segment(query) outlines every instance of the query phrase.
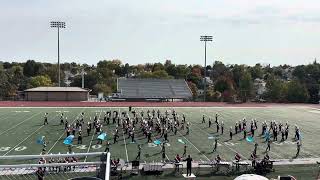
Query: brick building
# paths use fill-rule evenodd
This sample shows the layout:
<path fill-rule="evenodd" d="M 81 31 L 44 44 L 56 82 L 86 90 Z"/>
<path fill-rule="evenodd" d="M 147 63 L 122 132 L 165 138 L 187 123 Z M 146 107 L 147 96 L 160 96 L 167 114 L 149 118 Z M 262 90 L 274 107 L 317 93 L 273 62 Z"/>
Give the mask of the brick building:
<path fill-rule="evenodd" d="M 84 89 L 77 87 L 36 87 L 38 88 L 33 88 L 25 90 L 25 100 L 30 101 L 87 101 L 89 97 L 89 94 L 90 90 Z"/>

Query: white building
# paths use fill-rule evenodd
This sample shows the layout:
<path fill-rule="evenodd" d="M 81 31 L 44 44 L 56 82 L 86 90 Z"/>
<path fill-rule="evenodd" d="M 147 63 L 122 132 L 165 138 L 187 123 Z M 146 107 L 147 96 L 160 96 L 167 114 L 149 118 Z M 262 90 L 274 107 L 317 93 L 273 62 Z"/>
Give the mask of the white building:
<path fill-rule="evenodd" d="M 204 78 L 203 79 L 203 83 L 205 80 L 207 85 L 212 85 L 213 83 L 213 81 L 209 78 L 211 77 L 206 77 Z"/>
<path fill-rule="evenodd" d="M 259 96 L 263 95 L 266 91 L 266 82 L 262 79 L 256 78 L 254 81 L 253 86 L 254 84 L 254 89 L 256 90 L 256 94 Z"/>

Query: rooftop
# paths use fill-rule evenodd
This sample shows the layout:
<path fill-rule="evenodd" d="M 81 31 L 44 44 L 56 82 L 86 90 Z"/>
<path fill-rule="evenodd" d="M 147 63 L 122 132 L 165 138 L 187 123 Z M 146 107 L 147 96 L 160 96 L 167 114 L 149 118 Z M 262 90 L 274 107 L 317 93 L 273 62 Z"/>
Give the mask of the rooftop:
<path fill-rule="evenodd" d="M 25 92 L 45 92 L 49 91 L 54 92 L 87 92 L 90 90 L 79 88 L 81 87 L 35 87 L 37 88 L 26 89 Z"/>

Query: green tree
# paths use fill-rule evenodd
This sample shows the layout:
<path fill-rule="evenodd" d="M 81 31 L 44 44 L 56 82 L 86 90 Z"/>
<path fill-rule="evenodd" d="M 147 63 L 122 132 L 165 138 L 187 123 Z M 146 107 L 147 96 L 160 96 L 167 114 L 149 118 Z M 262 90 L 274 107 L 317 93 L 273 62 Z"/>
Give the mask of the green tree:
<path fill-rule="evenodd" d="M 212 74 L 211 72 L 212 76 L 211 75 L 212 79 L 215 79 L 221 76 L 227 71 L 227 67 L 221 62 L 219 61 L 215 61 L 212 67 Z"/>
<path fill-rule="evenodd" d="M 160 70 L 153 72 L 153 78 L 165 79 L 169 79 L 172 78 L 172 77 L 168 75 L 168 73 L 164 70 Z"/>
<path fill-rule="evenodd" d="M 23 70 L 24 75 L 28 77 L 31 77 L 37 75 L 38 71 L 38 64 L 33 60 L 28 60 L 25 64 Z"/>
<path fill-rule="evenodd" d="M 98 79 L 101 79 L 98 76 L 100 75 L 94 70 L 92 71 L 87 72 L 87 73 L 84 77 L 84 87 L 89 89 L 93 89 L 96 84 L 98 83 Z M 76 87 L 82 87 L 82 77 L 80 76 L 76 76 L 73 80 L 71 84 L 71 86 Z"/>
<path fill-rule="evenodd" d="M 31 88 L 38 87 L 43 87 L 52 86 L 52 83 L 50 77 L 46 75 L 45 76 L 41 75 L 40 76 L 36 76 L 31 78 L 29 84 Z"/>
<path fill-rule="evenodd" d="M 278 79 L 273 75 L 270 75 L 267 80 L 266 87 L 266 92 L 264 96 L 267 99 L 273 102 L 287 102 L 287 99 L 288 87 L 287 83 L 282 81 Z"/>
<path fill-rule="evenodd" d="M 120 67 L 122 63 L 120 60 L 116 59 L 114 60 L 109 61 L 107 60 L 99 61 L 97 65 L 97 68 L 100 69 L 106 69 L 113 70 L 120 69 Z"/>
<path fill-rule="evenodd" d="M 190 87 L 191 93 L 192 91 L 193 98 L 199 97 L 198 96 L 198 89 L 196 85 L 190 81 L 187 82 L 189 89 Z"/>
<path fill-rule="evenodd" d="M 284 77 L 283 70 L 281 66 L 277 66 L 279 67 L 274 67 L 272 68 L 273 72 L 274 75 L 281 79 L 286 79 Z"/>
<path fill-rule="evenodd" d="M 198 76 L 194 74 L 189 74 L 189 76 L 187 78 L 188 81 L 190 81 L 196 85 L 198 89 L 203 89 L 202 77 L 200 76 Z"/>
<path fill-rule="evenodd" d="M 23 73 L 23 68 L 19 65 L 15 65 L 8 69 L 7 71 L 9 79 L 8 80 L 11 84 L 15 86 L 17 90 L 22 90 L 26 89 L 27 85 L 27 80 Z"/>
<path fill-rule="evenodd" d="M 177 67 L 176 65 L 174 69 L 175 73 L 174 78 L 179 79 L 185 79 L 186 77 L 190 72 L 190 70 L 188 66 L 186 65 L 177 65 Z"/>
<path fill-rule="evenodd" d="M 123 66 L 122 71 L 122 76 L 128 77 L 126 76 L 130 73 L 130 69 L 131 69 L 129 64 L 127 63 Z"/>
<path fill-rule="evenodd" d="M 220 77 L 215 81 L 214 86 L 214 90 L 217 91 L 221 92 L 221 93 L 227 90 L 234 90 L 234 89 L 233 85 L 232 80 L 225 76 L 222 76 Z"/>
<path fill-rule="evenodd" d="M 152 72 L 158 71 L 165 70 L 165 68 L 163 64 L 161 63 L 155 63 L 153 66 Z"/>
<path fill-rule="evenodd" d="M 232 76 L 233 79 L 235 83 L 236 88 L 238 88 L 240 85 L 240 78 L 243 77 L 244 71 L 245 73 L 245 66 L 243 65 L 237 65 L 236 63 L 236 65 L 229 67 L 231 68 Z"/>
<path fill-rule="evenodd" d="M 306 74 L 307 74 L 305 70 L 305 66 L 303 65 L 298 65 L 300 66 L 296 66 L 292 73 L 292 75 L 296 77 L 300 80 L 304 80 Z"/>
<path fill-rule="evenodd" d="M 0 97 L 1 99 L 5 97 L 7 97 L 8 93 L 8 92 L 10 89 L 10 85 L 8 81 L 8 77 L 4 69 L 0 69 Z"/>
<path fill-rule="evenodd" d="M 263 70 L 261 65 L 260 64 L 256 64 L 256 65 L 250 68 L 249 69 L 253 80 L 257 78 L 258 78 L 262 79 L 263 77 Z"/>
<path fill-rule="evenodd" d="M 141 78 L 154 78 L 153 75 L 153 73 L 152 72 L 148 72 L 142 71 L 144 72 L 139 73 L 138 77 Z"/>
<path fill-rule="evenodd" d="M 139 76 L 137 77 L 142 78 L 151 78 L 164 79 L 168 79 L 172 78 L 172 77 L 168 75 L 168 73 L 164 70 L 158 70 L 160 71 L 150 72 L 141 72 Z"/>
<path fill-rule="evenodd" d="M 170 64 L 172 65 L 167 66 L 165 70 L 166 70 L 167 73 L 171 76 L 177 77 L 176 76 L 176 72 L 177 74 L 176 67 L 174 64 Z"/>
<path fill-rule="evenodd" d="M 309 102 L 312 103 L 318 104 L 319 102 L 319 94 L 320 88 L 319 84 L 318 84 L 315 82 L 311 83 L 313 82 L 306 84 L 308 92 L 310 97 L 309 98 Z"/>
<path fill-rule="evenodd" d="M 309 95 L 307 90 L 306 87 L 297 80 L 294 80 L 288 83 L 288 91 L 287 98 L 289 102 L 299 103 L 303 103 L 308 101 Z"/>
<path fill-rule="evenodd" d="M 220 76 L 222 77 L 218 77 L 214 84 L 214 92 L 218 92 L 221 93 L 223 99 L 221 100 L 226 101 L 231 101 L 233 96 L 235 92 L 233 80 L 231 79 L 227 76 Z"/>
<path fill-rule="evenodd" d="M 206 100 L 209 101 L 216 101 L 214 102 L 218 101 L 221 101 L 222 95 L 219 91 L 215 91 L 213 87 L 208 87 L 207 91 L 206 92 Z M 227 92 L 226 90 L 225 92 Z"/>
<path fill-rule="evenodd" d="M 109 95 L 112 93 L 112 88 L 106 84 L 102 84 L 98 83 L 99 84 L 95 84 L 93 88 L 93 94 L 97 94 L 101 92 L 104 93 L 104 96 Z"/>
<path fill-rule="evenodd" d="M 240 95 L 243 101 L 246 102 L 248 98 L 250 98 L 252 96 L 253 92 L 253 83 L 252 78 L 250 73 L 246 72 L 245 72 L 240 79 L 240 85 L 239 89 L 240 91 Z"/>
<path fill-rule="evenodd" d="M 51 80 L 53 84 L 54 85 L 58 85 L 58 65 L 56 64 L 51 64 L 49 65 L 50 64 L 46 65 L 46 73 L 41 75 L 45 75 L 49 76 L 49 77 Z M 60 73 L 61 80 L 63 80 L 65 75 L 64 74 L 62 70 Z"/>

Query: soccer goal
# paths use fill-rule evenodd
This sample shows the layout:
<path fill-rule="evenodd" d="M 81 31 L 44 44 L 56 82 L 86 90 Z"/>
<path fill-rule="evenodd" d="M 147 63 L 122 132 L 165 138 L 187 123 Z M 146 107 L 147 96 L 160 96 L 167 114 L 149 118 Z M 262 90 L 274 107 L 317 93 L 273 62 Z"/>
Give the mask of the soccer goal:
<path fill-rule="evenodd" d="M 84 153 L 62 154 L 34 155 L 27 155 L 5 156 L 0 156 L 0 179 L 39 179 L 80 180 L 109 180 L 110 174 L 110 153 L 98 152 L 93 153 Z"/>

